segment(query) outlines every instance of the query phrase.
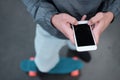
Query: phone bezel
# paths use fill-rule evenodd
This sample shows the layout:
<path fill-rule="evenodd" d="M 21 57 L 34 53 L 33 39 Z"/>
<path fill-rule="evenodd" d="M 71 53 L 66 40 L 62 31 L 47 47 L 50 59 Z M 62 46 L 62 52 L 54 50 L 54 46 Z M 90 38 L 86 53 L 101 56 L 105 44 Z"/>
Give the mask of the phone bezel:
<path fill-rule="evenodd" d="M 74 32 L 74 36 L 75 42 L 76 50 L 80 52 L 85 51 L 89 51 L 98 49 L 97 48 L 96 42 L 94 36 L 94 35 L 92 31 L 92 28 L 90 26 L 90 30 L 92 34 L 92 35 L 95 45 L 82 46 L 78 46 L 75 34 L 74 25 L 72 25 L 73 30 Z M 78 25 L 81 24 L 88 24 L 88 21 L 78 21 Z"/>

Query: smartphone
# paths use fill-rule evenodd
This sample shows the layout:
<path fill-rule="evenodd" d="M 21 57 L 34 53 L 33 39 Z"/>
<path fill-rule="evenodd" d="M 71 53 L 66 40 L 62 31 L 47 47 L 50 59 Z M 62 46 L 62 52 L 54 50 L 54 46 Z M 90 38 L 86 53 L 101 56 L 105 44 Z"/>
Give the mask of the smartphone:
<path fill-rule="evenodd" d="M 80 21 L 79 20 L 78 25 L 72 25 L 73 30 L 74 32 L 74 36 L 75 42 L 76 50 L 80 52 L 85 51 L 89 51 L 98 49 L 97 48 L 97 47 L 94 36 L 92 32 L 92 30 L 90 26 L 88 25 L 88 21 Z"/>

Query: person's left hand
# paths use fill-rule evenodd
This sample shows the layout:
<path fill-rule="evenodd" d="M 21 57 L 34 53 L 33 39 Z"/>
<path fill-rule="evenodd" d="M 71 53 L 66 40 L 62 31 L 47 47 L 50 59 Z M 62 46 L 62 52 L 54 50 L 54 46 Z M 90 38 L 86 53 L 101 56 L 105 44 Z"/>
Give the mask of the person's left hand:
<path fill-rule="evenodd" d="M 91 25 L 95 25 L 91 28 L 93 29 L 93 33 L 95 37 L 96 42 L 98 45 L 99 39 L 99 38 L 101 34 L 109 25 L 113 19 L 114 16 L 112 12 L 108 12 L 102 13 L 104 12 L 100 12 L 98 13 L 93 17 L 89 20 L 88 24 Z"/>

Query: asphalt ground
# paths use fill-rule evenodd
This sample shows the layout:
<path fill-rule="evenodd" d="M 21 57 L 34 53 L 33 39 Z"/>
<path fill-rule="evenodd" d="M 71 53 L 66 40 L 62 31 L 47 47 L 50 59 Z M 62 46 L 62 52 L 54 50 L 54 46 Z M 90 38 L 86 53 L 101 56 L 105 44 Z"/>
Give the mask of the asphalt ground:
<path fill-rule="evenodd" d="M 31 78 L 28 76 L 22 71 L 21 71 L 19 66 L 21 61 L 24 59 L 31 57 L 29 56 L 34 56 L 35 54 L 33 40 L 34 42 L 35 30 L 35 23 L 34 23 L 32 18 L 21 1 L 19 0 L 0 0 L 0 80 L 119 80 L 120 78 L 120 74 L 119 76 L 120 70 L 120 26 L 120 16 L 118 16 L 115 20 L 110 26 L 110 27 L 106 29 L 106 30 L 102 35 L 100 39 L 100 42 L 98 46 L 98 49 L 95 51 L 90 52 L 91 56 L 91 60 L 89 63 L 85 63 L 85 66 L 81 72 L 82 74 L 81 76 L 73 78 L 68 75 L 47 75 L 41 74 L 41 76 L 40 78 L 36 77 L 37 78 Z M 61 53 L 65 53 L 67 48 L 65 48 L 67 47 L 63 48 Z"/>

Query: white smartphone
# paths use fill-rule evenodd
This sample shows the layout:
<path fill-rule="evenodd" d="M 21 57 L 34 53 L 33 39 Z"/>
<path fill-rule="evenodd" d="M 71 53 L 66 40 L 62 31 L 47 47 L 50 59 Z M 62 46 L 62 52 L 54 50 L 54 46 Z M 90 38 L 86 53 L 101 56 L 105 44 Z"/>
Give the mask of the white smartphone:
<path fill-rule="evenodd" d="M 76 50 L 80 52 L 85 51 L 87 51 L 96 50 L 97 48 L 96 42 L 93 34 L 92 31 L 91 27 L 88 25 L 88 21 L 80 21 L 79 20 L 78 25 L 72 25 L 73 30 L 74 32 L 74 36 L 75 42 Z"/>

